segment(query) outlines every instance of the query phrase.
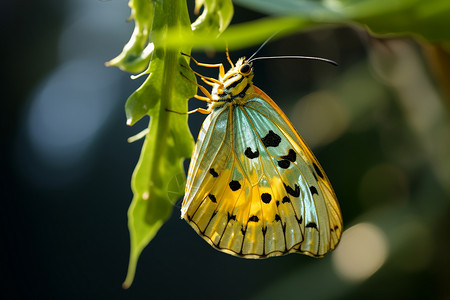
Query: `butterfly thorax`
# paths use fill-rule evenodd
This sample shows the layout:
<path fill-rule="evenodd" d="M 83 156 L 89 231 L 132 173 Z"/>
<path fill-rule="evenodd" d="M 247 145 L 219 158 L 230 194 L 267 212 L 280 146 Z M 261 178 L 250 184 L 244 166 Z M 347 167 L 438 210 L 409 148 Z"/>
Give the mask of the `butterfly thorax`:
<path fill-rule="evenodd" d="M 237 62 L 235 66 L 230 69 L 223 77 L 221 75 L 219 78 L 220 83 L 216 83 L 213 87 L 211 95 L 213 101 L 210 105 L 211 108 L 218 108 L 227 105 L 242 105 L 249 99 L 254 92 L 252 78 L 253 80 L 253 71 L 251 63 L 248 63 L 244 58 L 240 58 Z"/>

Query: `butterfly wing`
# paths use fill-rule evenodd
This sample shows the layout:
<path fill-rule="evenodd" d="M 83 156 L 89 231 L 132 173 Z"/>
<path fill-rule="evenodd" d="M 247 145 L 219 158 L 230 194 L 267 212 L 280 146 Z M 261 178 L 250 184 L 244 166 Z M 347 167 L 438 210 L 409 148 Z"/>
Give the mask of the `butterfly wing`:
<path fill-rule="evenodd" d="M 182 206 L 182 215 L 206 241 L 218 249 L 231 254 L 252 258 L 265 257 L 293 252 L 300 252 L 314 256 L 321 256 L 334 249 L 339 241 L 342 231 L 342 220 L 335 194 L 324 172 L 314 156 L 283 113 L 273 101 L 255 86 L 255 95 L 242 106 L 227 106 L 213 111 L 204 122 L 194 152 L 189 170 L 186 193 Z"/>

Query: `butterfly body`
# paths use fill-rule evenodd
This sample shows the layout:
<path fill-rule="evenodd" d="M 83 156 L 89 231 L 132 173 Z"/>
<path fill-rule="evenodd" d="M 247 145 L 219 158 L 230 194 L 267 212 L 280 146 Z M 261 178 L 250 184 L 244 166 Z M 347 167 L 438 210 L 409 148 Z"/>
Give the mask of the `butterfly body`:
<path fill-rule="evenodd" d="M 240 68 L 245 65 L 243 57 L 237 61 L 237 64 L 224 75 L 219 75 L 219 80 L 221 84 L 217 83 L 213 85 L 211 96 L 210 110 L 211 109 L 217 108 L 227 104 L 234 105 L 242 105 L 254 94 L 252 81 L 253 77 L 253 73 L 251 67 L 246 75 L 239 72 Z"/>
<path fill-rule="evenodd" d="M 242 58 L 225 74 L 222 65 L 214 65 L 219 67 L 219 79 L 201 77 L 208 84 L 212 85 L 212 92 L 205 97 L 199 97 L 209 102 L 209 116 L 205 119 L 196 144 L 189 169 L 185 195 L 182 205 L 181 216 L 207 241 L 216 248 L 227 253 L 247 258 L 262 258 L 294 252 L 298 252 L 319 257 L 334 249 L 339 242 L 342 231 L 342 218 L 334 191 L 323 170 L 316 159 L 282 111 L 267 95 L 252 83 L 253 73 L 252 64 Z"/>

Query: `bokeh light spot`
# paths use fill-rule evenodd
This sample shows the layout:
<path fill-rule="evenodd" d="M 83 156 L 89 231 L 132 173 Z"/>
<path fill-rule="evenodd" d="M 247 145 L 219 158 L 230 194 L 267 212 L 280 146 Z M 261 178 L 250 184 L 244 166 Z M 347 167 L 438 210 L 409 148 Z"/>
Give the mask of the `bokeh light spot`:
<path fill-rule="evenodd" d="M 332 261 L 337 273 L 344 279 L 355 282 L 365 280 L 371 276 L 383 265 L 387 258 L 389 250 L 387 238 L 382 230 L 378 227 L 369 223 L 360 223 L 345 231 L 342 237 L 340 244 L 333 254 Z"/>
<path fill-rule="evenodd" d="M 49 165 L 62 166 L 72 165 L 80 159 L 92 139 L 106 120 L 114 106 L 115 101 L 110 101 L 114 98 L 113 91 L 109 86 L 114 79 L 112 73 L 101 66 L 97 66 L 88 60 L 78 60 L 66 63 L 56 70 L 48 79 L 34 98 L 29 111 L 27 129 L 32 146 L 39 156 L 43 160 Z M 104 81 L 98 80 L 105 77 Z"/>
<path fill-rule="evenodd" d="M 90 151 L 104 128 L 115 108 L 118 108 L 120 97 L 119 73 L 111 72 L 96 60 L 86 59 L 79 59 L 64 63 L 45 78 L 31 97 L 30 105 L 24 115 L 24 136 L 19 138 L 16 151 L 19 167 L 24 175 L 29 181 L 41 186 L 56 187 L 72 182 L 86 172 L 92 164 Z"/>
<path fill-rule="evenodd" d="M 331 143 L 342 135 L 347 128 L 349 121 L 349 117 L 345 108 L 332 93 L 325 92 L 316 92 L 306 96 L 296 103 L 290 117 L 295 127 L 300 130 L 302 135 L 310 146 L 314 147 Z"/>

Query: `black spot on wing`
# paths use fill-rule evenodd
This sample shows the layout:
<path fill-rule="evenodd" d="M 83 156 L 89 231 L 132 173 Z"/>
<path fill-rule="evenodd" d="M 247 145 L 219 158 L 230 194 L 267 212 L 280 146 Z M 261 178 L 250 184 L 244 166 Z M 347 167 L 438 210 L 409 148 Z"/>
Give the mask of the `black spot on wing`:
<path fill-rule="evenodd" d="M 227 213 L 228 217 L 228 221 L 232 220 L 236 220 L 236 215 L 231 215 L 228 211 Z"/>
<path fill-rule="evenodd" d="M 309 188 L 312 195 L 317 194 L 318 196 L 318 191 L 317 190 L 314 186 L 310 186 Z"/>
<path fill-rule="evenodd" d="M 278 166 L 281 168 L 285 169 L 289 168 L 290 165 L 290 161 L 285 159 L 286 160 L 282 160 L 278 161 Z"/>
<path fill-rule="evenodd" d="M 275 217 L 275 221 L 281 221 L 281 219 L 280 215 L 276 214 Z"/>
<path fill-rule="evenodd" d="M 290 203 L 291 202 L 289 198 L 290 197 L 285 196 L 282 200 L 282 203 Z"/>
<path fill-rule="evenodd" d="M 295 189 L 293 189 L 288 185 L 284 184 L 284 188 L 285 187 L 287 193 L 295 197 L 299 197 L 300 195 L 300 189 L 298 185 L 296 183 L 295 185 Z"/>
<path fill-rule="evenodd" d="M 270 203 L 270 202 L 272 198 L 272 196 L 268 193 L 262 193 L 261 196 L 261 200 L 265 203 L 267 204 Z"/>
<path fill-rule="evenodd" d="M 259 157 L 259 152 L 257 148 L 255 152 L 252 151 L 250 147 L 247 147 L 247 148 L 244 153 L 249 159 L 253 159 Z"/>
<path fill-rule="evenodd" d="M 306 226 L 308 228 L 313 228 L 317 229 L 317 224 L 313 222 L 309 222 Z"/>
<path fill-rule="evenodd" d="M 216 198 L 213 194 L 209 194 L 208 196 L 210 200 L 214 203 L 216 203 Z"/>
<path fill-rule="evenodd" d="M 258 222 L 259 220 L 259 218 L 255 215 L 251 216 L 248 220 L 248 222 Z"/>
<path fill-rule="evenodd" d="M 236 180 L 232 180 L 229 184 L 229 188 L 230 187 L 232 191 L 236 191 L 240 189 L 241 188 L 241 184 L 237 181 Z"/>
<path fill-rule="evenodd" d="M 313 161 L 313 166 L 315 170 L 319 177 L 323 179 L 324 177 L 324 176 L 317 164 L 314 162 Z"/>
<path fill-rule="evenodd" d="M 288 154 L 284 156 L 281 157 L 282 159 L 287 160 L 291 162 L 295 162 L 296 160 L 296 153 L 293 149 L 289 149 Z"/>
<path fill-rule="evenodd" d="M 214 177 L 218 177 L 218 173 L 213 169 L 215 168 L 210 168 L 209 173 L 210 171 L 210 174 Z"/>
<path fill-rule="evenodd" d="M 281 223 L 283 231 L 285 234 L 286 236 L 286 229 L 287 227 L 285 222 L 284 225 L 281 221 Z"/>
<path fill-rule="evenodd" d="M 265 147 L 276 147 L 280 144 L 281 140 L 281 137 L 275 133 L 271 130 L 270 130 L 268 134 L 264 137 L 261 139 Z"/>

